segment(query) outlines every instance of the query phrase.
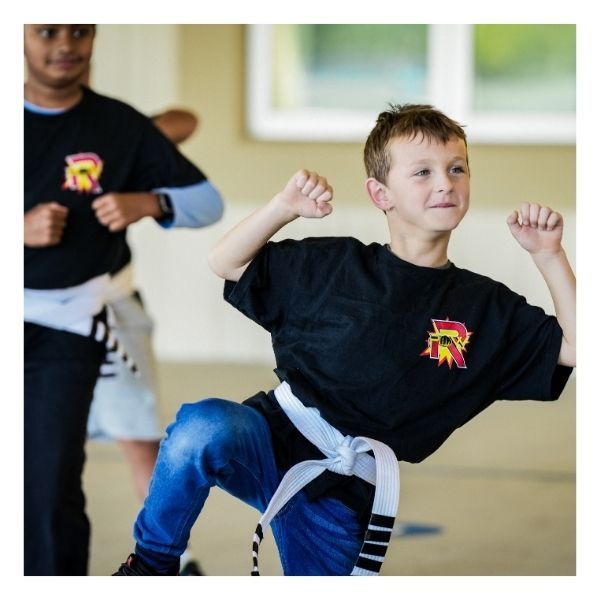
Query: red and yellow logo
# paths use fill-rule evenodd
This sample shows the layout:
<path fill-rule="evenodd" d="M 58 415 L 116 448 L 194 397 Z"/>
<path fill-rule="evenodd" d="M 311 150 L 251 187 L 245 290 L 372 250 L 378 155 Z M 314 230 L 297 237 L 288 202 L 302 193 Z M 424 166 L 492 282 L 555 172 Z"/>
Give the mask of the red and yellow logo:
<path fill-rule="evenodd" d="M 431 319 L 434 330 L 429 332 L 428 346 L 421 354 L 421 356 L 428 356 L 432 359 L 438 360 L 438 366 L 446 362 L 451 370 L 454 363 L 459 368 L 463 369 L 467 368 L 464 355 L 468 343 L 473 332 L 468 332 L 464 323 L 451 321 L 447 318 L 443 320 Z"/>
<path fill-rule="evenodd" d="M 93 153 L 77 153 L 79 154 L 70 155 L 65 158 L 66 163 L 65 170 L 65 180 L 62 186 L 63 190 L 71 190 L 79 193 L 92 194 L 98 194 L 103 192 L 99 182 L 103 167 L 103 163 L 99 156 Z"/>

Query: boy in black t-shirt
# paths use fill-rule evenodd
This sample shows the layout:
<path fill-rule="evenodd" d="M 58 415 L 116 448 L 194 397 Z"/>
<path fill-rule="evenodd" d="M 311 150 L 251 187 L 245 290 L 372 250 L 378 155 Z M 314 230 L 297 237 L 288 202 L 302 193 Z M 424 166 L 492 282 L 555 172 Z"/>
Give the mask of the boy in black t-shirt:
<path fill-rule="evenodd" d="M 270 243 L 271 236 L 297 217 L 321 218 L 331 214 L 333 191 L 326 179 L 313 172 L 300 170 L 270 202 L 233 228 L 212 251 L 208 264 L 225 282 L 225 299 L 271 333 L 280 385 L 268 394 L 258 393 L 242 405 L 214 398 L 183 406 L 163 443 L 148 497 L 135 525 L 136 551 L 119 570 L 118 575 L 159 575 L 176 573 L 177 560 L 212 485 L 217 485 L 263 512 L 254 538 L 252 574 L 258 574 L 258 548 L 265 528 L 271 521 L 285 575 L 377 575 L 389 542 L 398 500 L 397 460 L 420 462 L 439 447 L 452 432 L 498 399 L 557 399 L 575 365 L 575 278 L 561 245 L 562 217 L 549 208 L 526 203 L 506 219 L 512 235 L 530 254 L 550 289 L 557 317 L 549 316 L 498 282 L 455 266 L 446 257 L 450 237 L 469 207 L 469 164 L 463 127 L 428 105 L 391 106 L 378 120 L 365 145 L 366 189 L 374 205 L 386 214 L 391 243 L 365 245 L 353 238 L 317 238 Z"/>
<path fill-rule="evenodd" d="M 26 575 L 86 575 L 90 532 L 81 482 L 87 417 L 96 380 L 107 349 L 123 356 L 123 344 L 117 341 L 107 317 L 108 308 L 133 295 L 131 252 L 126 239 L 127 226 L 149 216 L 163 227 L 202 227 L 218 220 L 222 212 L 222 198 L 203 172 L 183 156 L 144 115 L 124 103 L 96 93 L 79 84 L 91 61 L 96 26 L 88 24 L 29 24 L 24 26 L 24 45 L 28 74 L 24 89 L 24 571 Z M 127 356 L 127 367 L 134 371 L 136 366 Z"/>

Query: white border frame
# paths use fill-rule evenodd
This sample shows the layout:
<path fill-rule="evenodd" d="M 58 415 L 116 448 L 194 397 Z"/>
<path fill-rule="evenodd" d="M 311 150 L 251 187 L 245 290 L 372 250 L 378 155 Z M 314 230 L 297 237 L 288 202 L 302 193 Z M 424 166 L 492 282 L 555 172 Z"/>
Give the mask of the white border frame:
<path fill-rule="evenodd" d="M 494 144 L 574 144 L 576 137 L 575 116 L 562 113 L 474 113 L 471 109 L 471 93 L 473 81 L 472 25 L 431 25 L 428 44 L 429 98 L 431 103 L 467 126 L 469 143 Z M 246 109 L 247 127 L 251 136 L 259 140 L 297 141 L 362 142 L 374 124 L 376 115 L 365 111 L 322 109 L 296 109 L 288 110 L 274 109 L 270 104 L 272 84 L 271 77 L 271 25 L 247 25 L 246 52 L 247 83 L 246 88 L 247 100 Z"/>

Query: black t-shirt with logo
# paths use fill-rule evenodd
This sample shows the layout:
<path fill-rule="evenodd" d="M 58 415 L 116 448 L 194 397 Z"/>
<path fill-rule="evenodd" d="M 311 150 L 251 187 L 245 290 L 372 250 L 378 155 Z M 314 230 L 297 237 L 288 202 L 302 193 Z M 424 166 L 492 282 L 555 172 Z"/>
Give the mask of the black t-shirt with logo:
<path fill-rule="evenodd" d="M 560 395 L 572 370 L 557 365 L 563 333 L 557 321 L 501 283 L 450 264 L 446 269 L 420 267 L 402 260 L 380 243 L 364 244 L 353 238 L 323 238 L 269 242 L 256 256 L 237 283 L 225 282 L 224 299 L 271 333 L 279 380 L 285 380 L 305 405 L 317 407 L 323 417 L 345 435 L 372 437 L 391 446 L 400 461 L 419 462 L 431 454 L 457 429 L 498 399 L 554 400 Z M 278 465 L 286 469 L 300 460 L 323 456 L 290 423 L 271 393 L 260 392 L 245 402 L 263 412 L 270 424 Z M 370 494 L 366 487 L 361 492 L 348 485 L 349 478 L 326 472 L 306 488 L 311 497 L 328 490 L 356 507 Z"/>
<path fill-rule="evenodd" d="M 63 288 L 77 285 L 106 272 L 115 273 L 129 262 L 131 257 L 124 231 L 112 233 L 97 220 L 91 205 L 98 196 L 111 192 L 143 192 L 162 187 L 179 187 L 200 183 L 206 179 L 203 173 L 181 154 L 173 144 L 143 115 L 128 105 L 84 88 L 82 100 L 72 109 L 56 114 L 41 114 L 26 109 L 24 119 L 24 208 L 26 212 L 38 204 L 55 201 L 69 208 L 66 227 L 59 245 L 42 248 L 24 248 L 24 283 L 27 288 L 42 289 Z"/>

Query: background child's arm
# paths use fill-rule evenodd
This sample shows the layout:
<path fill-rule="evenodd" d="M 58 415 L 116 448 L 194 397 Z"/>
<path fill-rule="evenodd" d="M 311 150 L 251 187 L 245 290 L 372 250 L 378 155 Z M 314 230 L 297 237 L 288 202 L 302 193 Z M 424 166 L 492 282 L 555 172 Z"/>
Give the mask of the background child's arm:
<path fill-rule="evenodd" d="M 520 211 L 513 211 L 507 220 L 511 232 L 521 246 L 529 252 L 547 284 L 553 300 L 557 319 L 563 331 L 563 339 L 558 364 L 575 367 L 576 361 L 576 282 L 575 277 L 561 243 L 563 227 L 563 220 L 561 215 L 550 208 L 534 204 L 522 204 Z"/>
<path fill-rule="evenodd" d="M 333 191 L 327 180 L 316 173 L 300 169 L 288 182 L 283 190 L 274 196 L 270 202 L 247 217 L 228 232 L 217 244 L 208 256 L 209 267 L 219 276 L 229 281 L 238 281 L 249 263 L 270 238 L 288 223 L 300 216 L 308 218 L 321 218 L 330 214 L 334 207 L 329 203 L 333 196 Z"/>

